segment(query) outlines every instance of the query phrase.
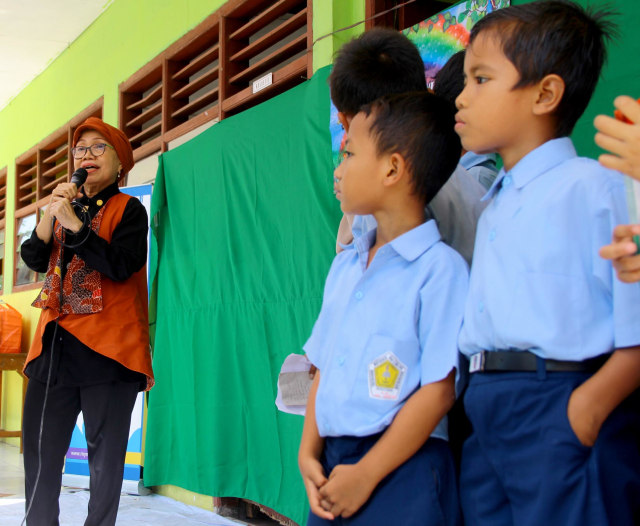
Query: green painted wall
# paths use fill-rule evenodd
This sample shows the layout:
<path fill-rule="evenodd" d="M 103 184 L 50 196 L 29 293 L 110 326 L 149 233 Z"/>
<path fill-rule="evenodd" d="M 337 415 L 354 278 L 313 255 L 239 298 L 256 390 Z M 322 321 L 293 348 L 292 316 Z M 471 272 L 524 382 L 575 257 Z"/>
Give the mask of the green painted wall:
<path fill-rule="evenodd" d="M 364 31 L 364 23 L 359 23 L 364 21 L 365 15 L 365 0 L 315 0 L 313 6 L 313 38 L 315 43 L 313 53 L 313 67 L 314 71 L 333 62 L 333 56 L 342 44 Z M 335 31 L 358 23 L 354 28 L 341 31 Z"/>

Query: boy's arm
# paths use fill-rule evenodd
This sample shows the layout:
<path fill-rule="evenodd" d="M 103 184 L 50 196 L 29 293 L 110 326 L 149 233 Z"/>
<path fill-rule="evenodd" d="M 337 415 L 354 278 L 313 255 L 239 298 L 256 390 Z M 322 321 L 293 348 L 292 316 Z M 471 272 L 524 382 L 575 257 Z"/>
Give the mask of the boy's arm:
<path fill-rule="evenodd" d="M 593 446 L 603 423 L 612 411 L 635 390 L 640 386 L 640 346 L 617 349 L 600 369 L 595 374 L 574 390 L 569 400 L 567 411 L 569 421 L 576 435 L 582 444 L 589 447 Z"/>
<path fill-rule="evenodd" d="M 437 425 L 451 407 L 455 399 L 455 370 L 452 370 L 445 379 L 423 386 L 411 396 L 397 414 L 391 424 L 377 442 L 358 463 L 350 465 L 339 465 L 334 468 L 327 482 L 319 490 L 323 505 L 335 516 L 350 517 L 364 504 L 380 481 L 416 453 L 429 437 Z"/>
<path fill-rule="evenodd" d="M 615 107 L 627 118 L 627 122 L 622 122 L 606 115 L 600 115 L 594 120 L 594 124 L 598 131 L 595 136 L 595 143 L 604 149 L 608 150 L 612 153 L 599 155 L 599 161 L 603 166 L 620 171 L 640 181 L 640 103 L 627 96 L 619 96 L 614 101 Z"/>
<path fill-rule="evenodd" d="M 305 413 L 305 417 L 298 458 L 299 467 L 307 494 L 311 511 L 317 516 L 330 520 L 334 519 L 333 515 L 323 509 L 320 503 L 321 499 L 318 491 L 327 481 L 323 468 L 319 461 L 324 441 L 319 435 L 315 415 L 315 404 L 316 394 L 320 378 L 320 371 L 316 370 L 315 376 L 309 394 Z"/>
<path fill-rule="evenodd" d="M 633 239 L 633 235 L 640 235 L 640 225 L 617 225 L 614 230 L 612 243 L 601 248 L 600 251 L 600 256 L 605 259 L 611 260 L 619 279 L 624 282 L 628 283 L 632 283 L 640 281 L 640 255 L 636 255 L 637 247 Z"/>

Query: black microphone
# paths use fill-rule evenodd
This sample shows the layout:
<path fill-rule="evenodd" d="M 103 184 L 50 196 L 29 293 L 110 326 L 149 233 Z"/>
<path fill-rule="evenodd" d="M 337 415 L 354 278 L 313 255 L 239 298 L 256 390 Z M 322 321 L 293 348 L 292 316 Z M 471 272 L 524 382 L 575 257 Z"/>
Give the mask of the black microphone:
<path fill-rule="evenodd" d="M 87 178 L 88 174 L 87 170 L 83 168 L 79 168 L 73 172 L 70 182 L 76 185 L 78 189 L 83 185 Z"/>

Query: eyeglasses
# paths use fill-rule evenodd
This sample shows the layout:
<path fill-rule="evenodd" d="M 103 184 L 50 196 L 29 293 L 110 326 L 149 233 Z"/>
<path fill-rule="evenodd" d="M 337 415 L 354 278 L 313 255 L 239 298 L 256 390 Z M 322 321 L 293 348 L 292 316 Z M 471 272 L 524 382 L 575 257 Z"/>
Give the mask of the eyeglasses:
<path fill-rule="evenodd" d="M 110 145 L 105 143 L 97 143 L 88 147 L 84 146 L 77 146 L 71 149 L 72 154 L 75 159 L 81 159 L 85 157 L 87 151 L 90 151 L 93 156 L 96 157 L 103 155 L 107 146 L 114 148 Z"/>

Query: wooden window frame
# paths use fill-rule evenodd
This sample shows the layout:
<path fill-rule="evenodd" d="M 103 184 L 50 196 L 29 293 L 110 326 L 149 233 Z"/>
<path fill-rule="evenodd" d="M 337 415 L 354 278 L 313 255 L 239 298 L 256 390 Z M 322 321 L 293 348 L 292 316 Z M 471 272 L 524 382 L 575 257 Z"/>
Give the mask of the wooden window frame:
<path fill-rule="evenodd" d="M 365 5 L 365 29 L 368 30 L 374 27 L 388 27 L 401 31 L 432 16 L 437 13 L 457 3 L 460 0 L 420 0 L 404 5 L 408 0 L 366 0 Z M 381 15 L 384 11 L 389 11 L 387 14 Z"/>
<path fill-rule="evenodd" d="M 119 86 L 120 96 L 119 126 L 132 141 L 135 161 L 168 150 L 168 143 L 213 120 L 221 120 L 262 102 L 300 83 L 312 75 L 312 0 L 231 0 L 153 59 Z M 254 94 L 252 82 L 272 73 L 272 83 Z M 293 14 L 281 20 L 286 13 Z"/>
<path fill-rule="evenodd" d="M 69 181 L 73 170 L 73 159 L 69 152 L 69 146 L 72 142 L 73 134 L 78 125 L 91 116 L 102 117 L 103 98 L 100 98 L 67 123 L 15 159 L 16 171 L 15 208 L 14 221 L 14 236 L 15 256 L 13 264 L 13 292 L 35 289 L 42 284 L 35 272 L 33 282 L 18 285 L 17 280 L 19 253 L 20 247 L 18 243 L 18 222 L 29 215 L 36 214 L 36 224 L 39 222 L 42 210 L 48 205 L 50 196 L 54 188 L 61 182 Z M 27 171 L 32 177 L 29 181 L 20 180 Z M 64 162 L 57 162 L 65 158 Z M 61 148 L 64 144 L 67 148 Z M 30 190 L 29 194 L 24 192 Z"/>

